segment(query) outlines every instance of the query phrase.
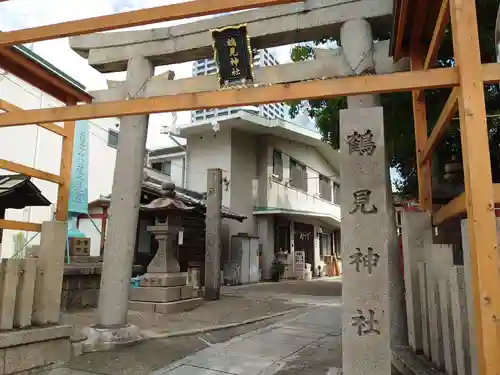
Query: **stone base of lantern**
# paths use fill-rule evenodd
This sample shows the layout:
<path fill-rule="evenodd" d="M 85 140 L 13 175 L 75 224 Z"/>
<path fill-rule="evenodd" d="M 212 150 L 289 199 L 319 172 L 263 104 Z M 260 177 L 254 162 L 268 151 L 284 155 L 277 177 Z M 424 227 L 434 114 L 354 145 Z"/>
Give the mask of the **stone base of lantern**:
<path fill-rule="evenodd" d="M 202 299 L 198 297 L 198 291 L 191 285 L 187 285 L 187 273 L 179 273 L 165 273 L 161 274 L 153 273 L 148 273 L 141 277 L 139 287 L 131 287 L 129 301 L 129 309 L 134 310 L 155 312 L 162 313 L 168 313 L 185 311 L 193 309 L 201 305 Z"/>

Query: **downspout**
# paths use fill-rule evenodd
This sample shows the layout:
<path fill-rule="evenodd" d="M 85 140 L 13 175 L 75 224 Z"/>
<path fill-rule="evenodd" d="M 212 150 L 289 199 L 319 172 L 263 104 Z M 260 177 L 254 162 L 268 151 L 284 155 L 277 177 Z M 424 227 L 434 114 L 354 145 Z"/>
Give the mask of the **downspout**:
<path fill-rule="evenodd" d="M 187 151 L 187 146 L 183 145 L 172 136 L 171 133 L 168 133 L 169 138 L 178 146 L 182 148 L 184 150 L 185 154 L 183 157 L 182 170 L 182 186 L 183 188 L 187 188 L 187 172 L 186 174 L 187 166 L 187 155 L 188 149 Z"/>

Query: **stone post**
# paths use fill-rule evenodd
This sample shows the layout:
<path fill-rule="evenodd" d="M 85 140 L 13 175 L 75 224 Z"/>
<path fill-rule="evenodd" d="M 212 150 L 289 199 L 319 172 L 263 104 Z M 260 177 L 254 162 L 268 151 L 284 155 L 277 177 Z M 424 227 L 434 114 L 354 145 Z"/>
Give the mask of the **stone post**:
<path fill-rule="evenodd" d="M 467 306 L 465 279 L 463 266 L 453 266 L 450 275 L 450 291 L 453 325 L 454 343 L 456 366 L 456 375 L 467 375 L 472 374 L 471 367 L 471 360 L 469 331 L 469 327 L 471 323 L 471 319 L 468 315 Z"/>
<path fill-rule="evenodd" d="M 421 305 L 421 300 L 418 267 L 419 263 L 425 261 L 425 247 L 432 245 L 432 228 L 430 215 L 425 212 L 403 212 L 402 219 L 402 228 L 403 250 L 406 299 L 406 307 L 408 327 L 408 337 L 411 348 L 417 353 L 422 352 L 423 348 Z"/>
<path fill-rule="evenodd" d="M 221 227 L 222 184 L 222 169 L 209 169 L 207 172 L 207 196 L 206 219 L 206 243 L 205 266 L 205 299 L 210 300 L 218 300 L 220 297 L 221 269 L 220 265 L 221 257 L 221 235 L 220 231 Z"/>
<path fill-rule="evenodd" d="M 418 278 L 419 282 L 420 302 L 421 309 L 420 312 L 421 317 L 422 337 L 422 343 L 423 351 L 426 357 L 430 359 L 431 355 L 430 341 L 429 322 L 429 310 L 428 301 L 427 282 L 428 278 L 427 275 L 427 265 L 425 261 L 418 263 Z"/>
<path fill-rule="evenodd" d="M 42 223 L 41 240 L 39 248 L 37 271 L 34 294 L 32 322 L 39 325 L 54 324 L 59 322 L 60 315 L 61 295 L 64 266 L 64 258 L 66 246 L 67 230 L 67 222 L 48 221 Z"/>
<path fill-rule="evenodd" d="M 445 369 L 446 373 L 451 375 L 456 373 L 456 369 L 455 344 L 453 332 L 454 332 L 452 313 L 451 306 L 450 287 L 449 278 L 440 279 L 438 286 L 440 305 L 441 323 L 443 339 Z"/>
<path fill-rule="evenodd" d="M 104 331 L 100 331 L 101 341 L 132 341 L 134 328 L 127 326 L 127 318 L 130 280 L 132 271 L 133 259 L 136 237 L 145 152 L 149 115 L 144 115 L 121 117 L 118 149 L 115 166 L 111 200 L 109 223 L 103 259 L 103 265 L 98 308 L 98 328 L 114 332 L 109 335 Z M 128 96 L 133 97 L 138 96 L 145 83 L 154 73 L 154 68 L 150 61 L 143 57 L 137 56 L 129 59 L 125 89 Z"/>
<path fill-rule="evenodd" d="M 453 264 L 453 253 L 451 245 L 439 244 L 433 244 L 425 248 L 426 254 L 425 254 L 427 270 L 427 299 L 428 307 L 429 329 L 431 357 L 433 362 L 439 370 L 444 370 L 445 366 L 444 350 L 442 328 L 442 322 L 440 312 L 441 307 L 438 292 L 438 285 L 440 280 L 447 279 Z"/>
<path fill-rule="evenodd" d="M 390 343 L 389 258 L 390 237 L 389 220 L 390 216 L 387 189 L 388 170 L 385 156 L 383 112 L 381 107 L 342 110 L 340 114 L 340 154 L 342 158 L 341 171 L 343 186 L 341 192 L 342 222 L 342 251 L 344 255 L 343 274 L 343 310 L 342 314 L 343 332 L 343 373 L 347 375 L 386 375 L 391 373 L 391 360 L 392 354 Z"/>

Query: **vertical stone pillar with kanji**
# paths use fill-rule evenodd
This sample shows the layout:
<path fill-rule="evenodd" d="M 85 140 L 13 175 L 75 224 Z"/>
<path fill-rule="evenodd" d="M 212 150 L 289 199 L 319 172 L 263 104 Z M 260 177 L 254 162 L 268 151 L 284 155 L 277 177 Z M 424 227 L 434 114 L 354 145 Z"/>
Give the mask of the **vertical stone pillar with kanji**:
<path fill-rule="evenodd" d="M 384 141 L 383 107 L 344 109 L 340 115 L 340 142 L 342 187 L 341 194 L 342 222 L 341 226 L 343 262 L 343 310 L 342 314 L 343 332 L 343 375 L 386 375 L 391 373 L 390 320 L 389 277 L 389 246 L 391 246 L 389 224 L 391 206 L 387 183 L 389 170 L 386 161 Z"/>

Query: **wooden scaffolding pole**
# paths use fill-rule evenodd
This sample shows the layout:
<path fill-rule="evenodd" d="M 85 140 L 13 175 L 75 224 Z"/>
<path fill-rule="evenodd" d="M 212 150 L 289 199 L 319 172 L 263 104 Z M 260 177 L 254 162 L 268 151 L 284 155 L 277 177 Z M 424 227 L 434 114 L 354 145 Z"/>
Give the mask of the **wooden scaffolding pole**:
<path fill-rule="evenodd" d="M 500 279 L 499 260 L 494 203 L 494 198 L 490 160 L 483 80 L 481 69 L 477 17 L 475 0 L 450 0 L 450 12 L 452 24 L 455 61 L 459 71 L 460 86 L 459 109 L 465 183 L 465 199 L 467 206 L 468 225 L 471 260 L 471 268 L 474 302 L 474 317 L 476 325 L 479 375 L 498 375 L 500 367 L 500 337 L 499 333 L 500 315 Z"/>
<path fill-rule="evenodd" d="M 412 90 L 412 100 L 415 136 L 417 158 L 416 162 L 418 178 L 418 190 L 420 209 L 428 211 L 432 211 L 432 197 L 431 170 L 430 159 L 424 164 L 419 163 L 421 156 L 428 139 L 428 131 L 426 111 L 425 98 L 423 91 L 417 90 Z M 412 45 L 411 49 L 410 58 L 411 70 L 422 70 L 424 57 L 422 50 L 419 46 Z"/>
<path fill-rule="evenodd" d="M 75 126 L 75 121 L 68 121 L 64 123 L 64 129 L 65 135 L 62 140 L 62 144 L 60 168 L 60 174 L 61 181 L 58 187 L 58 192 L 56 208 L 56 215 L 55 219 L 58 221 L 66 221 L 68 218 L 68 207 L 70 188 L 71 171 L 73 151 Z M 66 105 L 75 105 L 77 102 L 70 102 Z"/>

